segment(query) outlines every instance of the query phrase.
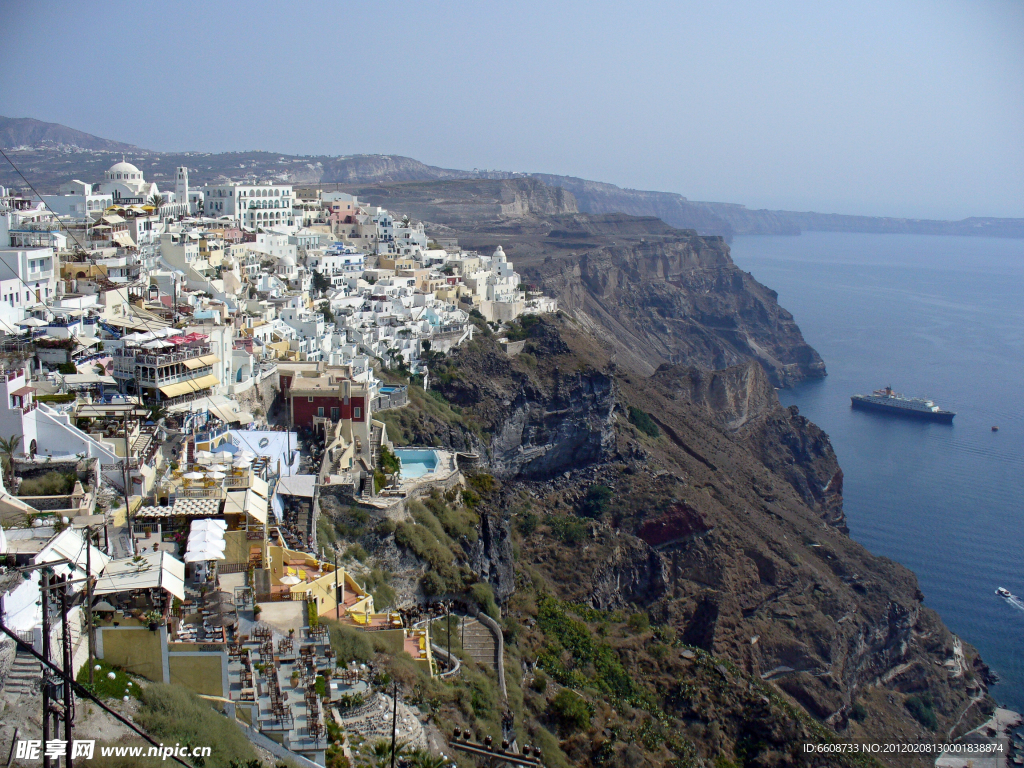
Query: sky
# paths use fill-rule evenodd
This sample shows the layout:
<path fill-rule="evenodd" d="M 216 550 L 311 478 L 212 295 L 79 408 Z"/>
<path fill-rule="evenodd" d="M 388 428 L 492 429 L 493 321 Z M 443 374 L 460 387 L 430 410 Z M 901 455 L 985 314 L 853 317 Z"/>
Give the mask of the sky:
<path fill-rule="evenodd" d="M 295 154 L 395 153 L 449 168 L 481 168 L 574 175 L 634 188 L 677 192 L 691 199 L 742 203 L 749 207 L 925 218 L 1024 217 L 1024 0 L 868 0 L 859 3 L 744 0 L 733 2 L 490 2 L 273 2 L 222 0 L 210 3 L 135 2 L 114 8 L 91 3 L 0 0 L 0 115 L 58 122 L 96 135 L 162 151 L 264 150 Z"/>

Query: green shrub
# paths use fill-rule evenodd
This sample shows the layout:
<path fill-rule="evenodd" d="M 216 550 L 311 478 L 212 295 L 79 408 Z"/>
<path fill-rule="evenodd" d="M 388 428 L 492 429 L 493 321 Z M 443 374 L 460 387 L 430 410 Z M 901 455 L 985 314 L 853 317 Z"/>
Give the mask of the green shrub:
<path fill-rule="evenodd" d="M 387 474 L 393 474 L 399 471 L 400 467 L 400 461 L 394 452 L 386 445 L 381 445 L 378 465 L 383 472 Z"/>
<path fill-rule="evenodd" d="M 365 549 L 359 544 L 357 543 L 352 545 L 345 550 L 344 557 L 354 559 L 360 562 L 364 562 L 369 556 Z"/>
<path fill-rule="evenodd" d="M 72 375 L 77 374 L 78 370 L 76 365 L 74 363 L 66 362 L 58 365 L 57 369 L 60 374 L 65 375 Z"/>
<path fill-rule="evenodd" d="M 868 713 L 862 702 L 854 702 L 851 708 L 850 716 L 854 721 L 863 722 L 866 718 Z"/>
<path fill-rule="evenodd" d="M 606 511 L 613 496 L 613 492 L 611 488 L 602 484 L 595 484 L 590 486 L 586 495 L 582 503 L 581 510 L 583 515 L 590 518 L 597 518 Z"/>
<path fill-rule="evenodd" d="M 136 718 L 137 722 L 155 738 L 166 744 L 180 743 L 181 745 L 211 747 L 212 753 L 205 761 L 205 768 L 229 768 L 233 761 L 241 761 L 242 766 L 257 758 L 254 749 L 242 730 L 229 719 L 214 712 L 209 705 L 193 693 L 182 687 L 175 685 L 152 683 L 142 693 L 142 703 Z"/>
<path fill-rule="evenodd" d="M 571 545 L 578 544 L 585 540 L 588 534 L 589 530 L 585 521 L 573 515 L 561 516 L 550 515 L 547 520 L 553 535 L 564 543 Z"/>
<path fill-rule="evenodd" d="M 517 524 L 519 530 L 524 536 L 528 536 L 535 531 L 539 522 L 539 518 L 537 514 L 531 511 L 529 511 L 519 516 Z"/>
<path fill-rule="evenodd" d="M 492 618 L 496 620 L 500 620 L 500 611 L 495 600 L 493 589 L 489 583 L 483 582 L 477 582 L 471 586 L 470 593 L 473 598 L 480 608 Z"/>
<path fill-rule="evenodd" d="M 925 694 L 920 696 L 914 695 L 910 696 L 905 700 L 904 705 L 910 714 L 922 725 L 930 730 L 936 730 L 938 726 L 937 718 L 934 712 L 931 697 Z"/>
<path fill-rule="evenodd" d="M 56 471 L 51 471 L 40 477 L 27 479 L 23 481 L 18 491 L 18 496 L 51 496 L 66 495 L 71 493 L 77 478 L 74 473 L 63 474 Z"/>
<path fill-rule="evenodd" d="M 628 412 L 628 417 L 630 422 L 639 430 L 650 437 L 655 438 L 660 437 L 660 430 L 649 414 L 642 410 L 629 405 Z"/>
<path fill-rule="evenodd" d="M 471 509 L 475 508 L 480 502 L 480 496 L 470 489 L 464 489 L 461 494 L 463 504 Z"/>
<path fill-rule="evenodd" d="M 319 626 L 320 620 L 318 612 L 318 607 L 316 601 L 311 601 L 307 602 L 307 608 L 308 624 L 310 628 L 315 628 Z"/>
<path fill-rule="evenodd" d="M 627 624 L 631 630 L 637 633 L 646 633 L 650 628 L 650 622 L 646 613 L 637 613 L 632 615 L 627 619 Z"/>
<path fill-rule="evenodd" d="M 374 653 L 372 645 L 366 633 L 351 626 L 329 619 L 322 620 L 329 628 L 331 646 L 336 653 L 338 666 L 343 666 L 352 661 L 365 662 L 372 660 Z"/>
<path fill-rule="evenodd" d="M 538 671 L 531 683 L 531 688 L 538 693 L 542 694 L 546 691 L 548 683 L 548 678 L 542 671 Z"/>
<path fill-rule="evenodd" d="M 570 733 L 588 729 L 591 722 L 591 710 L 587 702 L 578 694 L 568 689 L 562 689 L 549 704 L 549 713 L 565 733 Z"/>

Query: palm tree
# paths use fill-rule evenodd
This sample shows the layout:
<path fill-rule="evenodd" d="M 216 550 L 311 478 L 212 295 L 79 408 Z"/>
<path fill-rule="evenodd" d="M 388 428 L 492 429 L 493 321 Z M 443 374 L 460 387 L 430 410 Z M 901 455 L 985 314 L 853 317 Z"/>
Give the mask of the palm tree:
<path fill-rule="evenodd" d="M 378 740 L 373 746 L 370 753 L 377 766 L 383 767 L 391 765 L 392 753 L 392 746 L 389 740 Z M 396 759 L 404 756 L 407 752 L 408 742 L 402 741 L 398 741 L 395 745 L 395 755 Z"/>
<path fill-rule="evenodd" d="M 13 478 L 13 459 L 22 441 L 22 436 L 18 435 L 12 435 L 8 438 L 0 438 L 0 457 L 2 457 L 5 484 L 10 487 L 10 482 Z"/>
<path fill-rule="evenodd" d="M 149 205 L 154 207 L 156 213 L 159 214 L 160 208 L 166 203 L 166 199 L 163 195 L 157 194 L 153 194 L 147 201 Z"/>
<path fill-rule="evenodd" d="M 424 749 L 417 749 L 411 753 L 411 764 L 412 768 L 444 768 L 449 764 L 447 760 L 439 755 L 433 755 L 428 751 Z"/>

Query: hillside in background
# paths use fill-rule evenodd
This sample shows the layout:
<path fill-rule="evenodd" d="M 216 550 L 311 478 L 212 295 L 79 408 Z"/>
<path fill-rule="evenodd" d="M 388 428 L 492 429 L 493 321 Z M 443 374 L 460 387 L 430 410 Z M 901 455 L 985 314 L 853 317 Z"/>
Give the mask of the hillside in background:
<path fill-rule="evenodd" d="M 187 152 L 161 153 L 101 138 L 57 124 L 30 119 L 0 117 L 0 147 L 20 149 L 11 157 L 41 193 L 54 192 L 60 184 L 72 178 L 96 180 L 121 152 L 153 181 L 172 180 L 176 166 L 190 167 L 190 181 L 195 186 L 232 180 L 267 181 L 297 185 L 344 185 L 473 179 L 500 180 L 523 178 L 524 174 L 503 171 L 446 169 L 398 155 L 300 156 L 258 151 L 216 153 Z M 804 231 L 817 231 L 1015 237 L 1024 237 L 1024 219 L 976 217 L 955 221 L 856 216 L 842 214 L 755 209 L 732 203 L 692 201 L 677 193 L 630 189 L 576 177 L 538 173 L 529 175 L 549 186 L 560 187 L 574 196 L 580 212 L 594 214 L 617 213 L 658 218 L 679 229 L 693 229 L 703 235 L 718 235 L 729 239 L 737 235 L 797 235 Z M 9 167 L 0 167 L 0 185 L 21 189 L 25 183 Z"/>
<path fill-rule="evenodd" d="M 63 147 L 110 151 L 139 151 L 138 147 L 130 144 L 109 140 L 62 125 L 29 118 L 12 118 L 0 116 L 0 146 L 6 148 L 23 147 L 37 147 L 58 148 Z"/>

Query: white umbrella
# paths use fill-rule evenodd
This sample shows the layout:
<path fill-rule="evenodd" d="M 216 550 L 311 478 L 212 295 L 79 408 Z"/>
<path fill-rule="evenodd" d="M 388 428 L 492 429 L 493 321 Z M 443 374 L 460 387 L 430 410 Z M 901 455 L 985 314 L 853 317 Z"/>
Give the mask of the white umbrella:
<path fill-rule="evenodd" d="M 36 327 L 41 327 L 49 325 L 47 322 L 34 317 L 30 317 L 18 323 L 19 326 Z"/>
<path fill-rule="evenodd" d="M 242 449 L 235 454 L 236 459 L 246 459 L 253 460 L 257 455 L 247 449 Z"/>
<path fill-rule="evenodd" d="M 173 346 L 173 345 L 163 341 L 159 340 L 153 340 L 142 345 L 144 349 L 158 349 L 165 348 Z"/>
<path fill-rule="evenodd" d="M 157 338 L 156 334 L 152 332 L 146 331 L 148 332 L 138 332 L 134 335 L 138 336 L 137 340 L 142 342 L 147 341 L 151 341 Z"/>
<path fill-rule="evenodd" d="M 187 552 L 185 556 L 185 562 L 197 562 L 213 560 L 221 560 L 226 559 L 223 552 L 215 552 L 207 550 L 198 550 L 200 551 Z"/>
<path fill-rule="evenodd" d="M 251 464 L 251 460 L 237 460 L 233 462 L 232 467 L 237 469 L 241 469 L 248 468 Z"/>
<path fill-rule="evenodd" d="M 300 583 L 303 581 L 298 577 L 290 574 L 281 578 L 281 583 L 290 586 L 295 585 Z"/>
<path fill-rule="evenodd" d="M 226 477 L 226 473 L 219 471 L 212 471 L 206 473 L 206 477 L 217 480 L 222 479 Z"/>
<path fill-rule="evenodd" d="M 226 531 L 227 527 L 227 522 L 220 519 L 208 518 L 204 518 L 199 520 L 194 521 L 191 526 L 191 531 L 194 532 L 198 530 L 211 530 L 216 529 L 222 531 Z"/>
<path fill-rule="evenodd" d="M 197 460 L 202 459 L 213 459 L 213 453 L 209 451 L 204 450 L 200 450 L 195 453 Z"/>
<path fill-rule="evenodd" d="M 184 474 L 183 478 L 190 480 L 198 480 L 204 477 L 204 473 L 193 471 Z"/>
<path fill-rule="evenodd" d="M 211 542 L 216 544 L 219 543 L 221 547 L 225 546 L 223 532 L 212 530 L 200 530 L 198 531 L 192 531 L 189 536 L 188 541 L 190 547 L 195 543 Z"/>

